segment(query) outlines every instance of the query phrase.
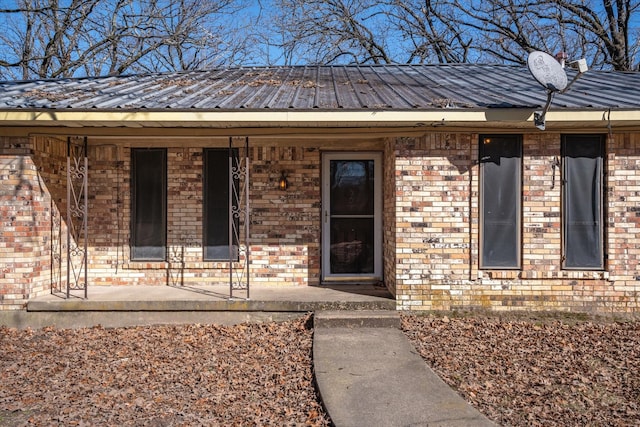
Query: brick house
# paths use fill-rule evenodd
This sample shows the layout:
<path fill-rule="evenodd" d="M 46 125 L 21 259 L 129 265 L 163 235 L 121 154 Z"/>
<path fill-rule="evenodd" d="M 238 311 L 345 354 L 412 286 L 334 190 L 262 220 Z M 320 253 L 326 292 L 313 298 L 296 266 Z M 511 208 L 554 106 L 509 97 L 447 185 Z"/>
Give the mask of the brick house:
<path fill-rule="evenodd" d="M 361 282 L 382 282 L 396 298 L 398 310 L 473 308 L 629 312 L 640 310 L 640 73 L 589 71 L 567 93 L 555 95 L 542 132 L 533 125 L 533 113 L 545 104 L 546 93 L 524 67 L 465 64 L 240 68 L 164 74 L 0 83 L 0 309 L 21 309 L 29 298 L 52 292 L 91 291 L 92 286 L 113 285 L 221 284 L 239 279 L 239 286 L 306 286 Z"/>

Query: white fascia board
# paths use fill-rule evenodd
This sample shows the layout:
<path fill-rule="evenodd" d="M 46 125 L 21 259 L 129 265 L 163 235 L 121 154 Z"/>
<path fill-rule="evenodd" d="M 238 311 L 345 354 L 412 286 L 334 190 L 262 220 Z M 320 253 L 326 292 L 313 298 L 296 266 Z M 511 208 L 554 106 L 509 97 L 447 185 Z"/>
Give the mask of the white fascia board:
<path fill-rule="evenodd" d="M 190 124 L 205 123 L 237 124 L 248 123 L 268 126 L 306 123 L 320 126 L 329 124 L 346 126 L 351 123 L 366 124 L 370 126 L 383 126 L 388 123 L 409 125 L 453 122 L 468 123 L 533 122 L 533 109 L 501 109 L 479 110 L 442 109 L 427 111 L 388 111 L 382 110 L 352 111 L 173 111 L 76 111 L 61 110 L 33 111 L 12 110 L 0 111 L 0 124 L 31 123 L 35 124 L 62 125 L 66 123 L 101 122 L 107 125 L 134 123 L 146 127 L 144 123 L 149 123 L 149 127 L 155 127 L 157 123 L 166 122 L 177 123 L 181 122 Z M 552 110 L 546 114 L 546 122 L 590 122 L 605 121 L 620 122 L 640 120 L 640 110 Z"/>
<path fill-rule="evenodd" d="M 0 122 L 64 122 L 137 122 L 141 123 L 150 122 L 188 122 L 192 123 L 203 122 L 238 123 L 306 123 L 338 123 L 365 122 L 369 123 L 402 122 L 409 123 L 447 120 L 486 121 L 484 111 L 346 111 L 167 111 L 30 111 L 19 111 L 13 110 L 0 112 Z"/>

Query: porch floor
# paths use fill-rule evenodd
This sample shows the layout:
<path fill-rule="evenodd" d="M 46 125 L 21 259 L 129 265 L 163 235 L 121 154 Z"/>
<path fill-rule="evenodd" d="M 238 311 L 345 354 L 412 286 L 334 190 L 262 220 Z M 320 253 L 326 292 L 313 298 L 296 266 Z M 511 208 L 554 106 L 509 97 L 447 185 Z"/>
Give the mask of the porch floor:
<path fill-rule="evenodd" d="M 303 312 L 319 310 L 358 310 L 383 309 L 394 310 L 396 306 L 394 298 L 384 286 L 369 284 L 341 284 L 337 285 L 299 287 L 270 287 L 250 286 L 250 298 L 246 300 L 246 291 L 238 290 L 233 291 L 234 298 L 229 298 L 229 285 L 185 286 L 89 286 L 87 299 L 82 298 L 83 292 L 73 291 L 69 299 L 63 294 L 52 294 L 34 298 L 27 303 L 27 312 L 52 311 L 250 311 Z"/>
<path fill-rule="evenodd" d="M 0 312 L 0 325 L 19 328 L 53 326 L 60 328 L 72 328 L 98 326 L 111 327 L 120 327 L 141 325 L 194 323 L 235 324 L 245 322 L 256 322 L 285 320 L 302 316 L 306 313 L 322 310 L 396 310 L 396 301 L 384 286 L 369 284 L 344 284 L 338 285 L 300 287 L 269 287 L 251 286 L 248 300 L 244 291 L 234 291 L 234 299 L 229 299 L 229 285 L 187 286 L 89 286 L 87 299 L 81 298 L 82 292 L 73 292 L 71 298 L 64 298 L 64 294 L 51 294 L 31 299 L 24 310 Z"/>

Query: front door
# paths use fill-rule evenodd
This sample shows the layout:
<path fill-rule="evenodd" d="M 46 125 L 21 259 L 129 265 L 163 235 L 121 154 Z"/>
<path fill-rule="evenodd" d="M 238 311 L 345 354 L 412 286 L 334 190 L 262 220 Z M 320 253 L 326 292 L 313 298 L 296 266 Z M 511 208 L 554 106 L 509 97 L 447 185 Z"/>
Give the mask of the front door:
<path fill-rule="evenodd" d="M 380 153 L 365 152 L 361 153 L 327 153 L 323 154 L 322 233 L 322 271 L 323 281 L 379 281 L 382 277 L 382 191 L 382 157 Z"/>

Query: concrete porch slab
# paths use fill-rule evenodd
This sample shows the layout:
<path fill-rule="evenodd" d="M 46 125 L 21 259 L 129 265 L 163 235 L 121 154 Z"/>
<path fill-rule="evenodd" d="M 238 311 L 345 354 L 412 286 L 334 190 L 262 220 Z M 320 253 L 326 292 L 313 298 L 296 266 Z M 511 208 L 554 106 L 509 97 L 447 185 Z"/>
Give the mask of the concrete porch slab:
<path fill-rule="evenodd" d="M 245 299 L 245 292 L 234 291 L 234 296 L 242 298 L 229 299 L 229 285 L 191 286 L 93 286 L 88 289 L 88 299 L 83 299 L 76 295 L 67 299 L 62 295 L 46 295 L 29 300 L 26 310 L 0 312 L 0 325 L 17 328 L 38 328 L 52 325 L 58 328 L 70 328 L 89 327 L 99 325 L 105 327 L 121 327 L 141 325 L 198 323 L 205 324 L 236 324 L 246 322 L 282 321 L 302 316 L 306 313 L 322 310 L 395 310 L 396 306 L 395 300 L 384 287 L 371 284 L 349 284 L 341 285 L 302 287 L 267 287 L 251 286 L 250 299 Z"/>
<path fill-rule="evenodd" d="M 198 286 L 99 286 L 89 287 L 87 299 L 74 295 L 67 299 L 63 295 L 52 294 L 32 299 L 27 304 L 27 312 L 58 311 L 252 311 L 275 312 L 306 312 L 320 310 L 395 310 L 396 306 L 395 299 L 383 286 L 368 284 L 359 285 L 351 284 L 340 285 L 299 287 L 267 287 L 251 286 L 250 291 L 250 298 L 246 300 L 246 291 L 233 291 L 234 298 L 229 298 L 229 287 L 222 285 Z"/>

